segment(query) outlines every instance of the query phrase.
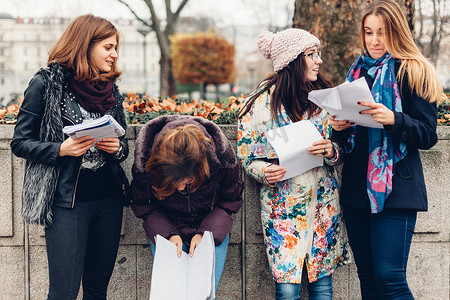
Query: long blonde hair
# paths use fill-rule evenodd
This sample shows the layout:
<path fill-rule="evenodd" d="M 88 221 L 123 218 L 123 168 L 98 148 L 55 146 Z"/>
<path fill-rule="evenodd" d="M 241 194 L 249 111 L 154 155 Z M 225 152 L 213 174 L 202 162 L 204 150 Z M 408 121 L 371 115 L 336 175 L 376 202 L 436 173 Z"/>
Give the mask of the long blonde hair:
<path fill-rule="evenodd" d="M 407 74 L 409 88 L 419 96 L 431 102 L 440 101 L 446 99 L 442 86 L 438 77 L 434 66 L 423 55 L 415 43 L 407 22 L 406 18 L 398 4 L 392 0 L 375 0 L 368 6 L 364 12 L 361 20 L 360 37 L 361 48 L 366 51 L 365 38 L 364 23 L 367 16 L 372 15 L 380 17 L 383 23 L 384 39 L 388 52 L 396 58 L 401 60 L 401 64 L 398 71 L 397 78 L 401 86 L 404 78 Z"/>

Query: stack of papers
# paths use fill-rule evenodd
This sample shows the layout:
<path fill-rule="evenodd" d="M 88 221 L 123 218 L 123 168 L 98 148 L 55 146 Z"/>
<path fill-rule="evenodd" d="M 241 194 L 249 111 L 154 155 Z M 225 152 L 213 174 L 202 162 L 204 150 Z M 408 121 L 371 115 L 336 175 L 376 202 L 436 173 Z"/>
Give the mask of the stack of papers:
<path fill-rule="evenodd" d="M 315 126 L 308 120 L 303 120 L 298 122 L 293 123 L 286 126 L 270 130 L 265 133 L 268 142 L 272 145 L 278 157 L 279 165 L 287 170 L 282 180 L 285 180 L 296 176 L 316 167 L 323 165 L 323 157 L 316 156 L 309 153 L 308 150 L 313 144 L 311 143 L 324 139 Z"/>
<path fill-rule="evenodd" d="M 215 299 L 215 247 L 212 233 L 205 230 L 201 241 L 196 248 L 192 257 L 183 251 L 181 257 L 177 256 L 177 246 L 160 235 L 156 235 L 156 248 L 152 272 L 150 296 L 150 300 L 184 300 Z"/>
<path fill-rule="evenodd" d="M 336 120 L 348 120 L 355 123 L 357 125 L 375 128 L 383 128 L 383 125 L 374 121 L 370 115 L 362 115 L 358 112 L 369 108 L 357 104 L 358 101 L 371 102 L 375 103 L 364 76 L 352 82 L 347 81 L 340 85 L 333 88 L 311 91 L 308 95 L 308 99 L 332 115 L 336 115 Z"/>
<path fill-rule="evenodd" d="M 107 137 L 119 137 L 124 135 L 125 131 L 121 125 L 110 115 L 104 115 L 103 117 L 93 120 L 86 120 L 81 124 L 66 126 L 63 128 L 63 132 L 74 139 L 89 135 L 93 139 L 101 140 Z"/>

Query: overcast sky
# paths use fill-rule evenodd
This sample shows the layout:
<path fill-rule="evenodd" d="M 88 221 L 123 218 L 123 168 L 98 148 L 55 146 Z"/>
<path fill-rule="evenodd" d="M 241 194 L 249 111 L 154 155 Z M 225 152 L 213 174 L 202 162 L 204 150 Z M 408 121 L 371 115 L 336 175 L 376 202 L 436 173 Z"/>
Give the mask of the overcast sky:
<path fill-rule="evenodd" d="M 280 26 L 291 25 L 295 0 L 190 0 L 182 12 L 182 16 L 206 16 L 213 17 L 219 25 L 244 24 L 270 24 Z M 5 12 L 9 13 L 15 17 L 44 17 L 53 16 L 73 18 L 81 14 L 90 13 L 107 18 L 134 18 L 127 8 L 116 0 L 4 0 L 0 0 L 0 12 Z M 144 18 L 149 18 L 150 14 L 143 0 L 126 0 L 135 10 L 141 12 L 140 16 Z M 173 3 L 177 5 L 179 1 L 174 0 Z M 163 7 L 158 8 L 164 13 Z M 158 0 L 157 3 L 162 3 L 162 0 Z"/>

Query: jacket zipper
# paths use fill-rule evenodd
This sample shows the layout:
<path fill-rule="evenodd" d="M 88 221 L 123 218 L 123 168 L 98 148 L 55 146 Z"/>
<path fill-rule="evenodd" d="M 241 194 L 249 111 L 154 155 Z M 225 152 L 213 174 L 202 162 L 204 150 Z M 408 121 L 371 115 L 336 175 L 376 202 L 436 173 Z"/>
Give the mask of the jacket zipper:
<path fill-rule="evenodd" d="M 210 209 L 212 212 L 215 204 L 216 196 L 217 188 L 218 187 L 214 186 L 214 192 L 213 197 L 210 203 Z"/>
<path fill-rule="evenodd" d="M 73 194 L 72 205 L 71 207 L 73 208 L 74 207 L 76 191 L 77 189 L 78 182 L 81 169 L 81 164 L 82 166 L 81 162 L 78 170 L 77 177 L 77 179 L 76 180 Z M 83 161 L 85 154 L 83 154 L 81 161 Z"/>
<path fill-rule="evenodd" d="M 190 191 L 188 191 L 186 197 L 187 197 L 188 205 L 188 212 L 191 213 L 190 198 Z"/>
<path fill-rule="evenodd" d="M 74 190 L 72 199 L 72 203 L 71 208 L 73 208 L 75 203 L 75 198 L 78 182 L 81 169 L 81 162 L 78 171 L 76 180 Z M 63 115 L 61 117 L 67 120 L 74 125 L 75 125 L 75 122 L 68 117 Z M 85 154 L 83 154 L 81 161 L 83 161 Z"/>

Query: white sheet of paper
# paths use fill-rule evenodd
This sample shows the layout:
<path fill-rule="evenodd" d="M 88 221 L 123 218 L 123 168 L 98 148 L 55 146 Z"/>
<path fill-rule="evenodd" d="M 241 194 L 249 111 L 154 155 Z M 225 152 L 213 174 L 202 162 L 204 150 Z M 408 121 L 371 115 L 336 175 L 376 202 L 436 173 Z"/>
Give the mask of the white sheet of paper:
<path fill-rule="evenodd" d="M 63 128 L 63 132 L 68 135 L 75 139 L 88 135 L 92 138 L 99 140 L 108 137 L 119 137 L 125 134 L 125 131 L 121 125 L 110 115 L 104 115 L 103 117 L 93 120 L 86 120 L 80 124 L 66 126 Z"/>
<path fill-rule="evenodd" d="M 187 291 L 188 287 L 187 276 L 187 263 L 188 255 L 184 251 L 179 259 L 176 255 L 177 249 L 176 245 L 159 235 L 157 235 L 155 239 L 157 245 L 153 262 L 150 296 L 150 300 L 170 300 L 174 299 L 187 300 Z"/>
<path fill-rule="evenodd" d="M 287 170 L 282 180 L 288 179 L 303 173 L 315 167 L 322 166 L 323 164 L 323 157 L 320 157 L 312 155 L 308 152 L 308 148 L 311 147 L 313 142 L 323 139 L 323 138 L 315 126 L 309 120 L 303 120 L 283 127 L 269 130 L 266 134 L 267 141 L 271 144 L 278 156 L 279 161 L 279 165 Z"/>
<path fill-rule="evenodd" d="M 188 259 L 188 299 L 215 299 L 215 271 L 214 273 L 215 265 L 215 247 L 213 238 L 211 232 L 207 231 L 204 233 L 201 241 L 194 251 L 194 255 Z"/>
<path fill-rule="evenodd" d="M 352 82 L 347 81 L 340 85 L 333 88 L 311 91 L 308 96 L 308 99 L 331 114 L 336 116 L 336 120 L 348 120 L 362 126 L 376 128 L 383 128 L 383 125 L 374 121 L 370 115 L 362 115 L 358 112 L 369 108 L 357 104 L 358 101 L 372 102 L 375 103 L 364 76 Z"/>
<path fill-rule="evenodd" d="M 192 257 L 183 251 L 179 259 L 176 254 L 177 248 L 173 243 L 158 234 L 155 239 L 156 243 L 156 250 L 153 264 L 150 295 L 150 300 L 168 300 L 177 299 L 182 300 L 205 299 L 214 299 L 215 295 L 215 248 L 213 236 L 211 232 L 205 231 L 201 241 L 196 248 Z"/>

